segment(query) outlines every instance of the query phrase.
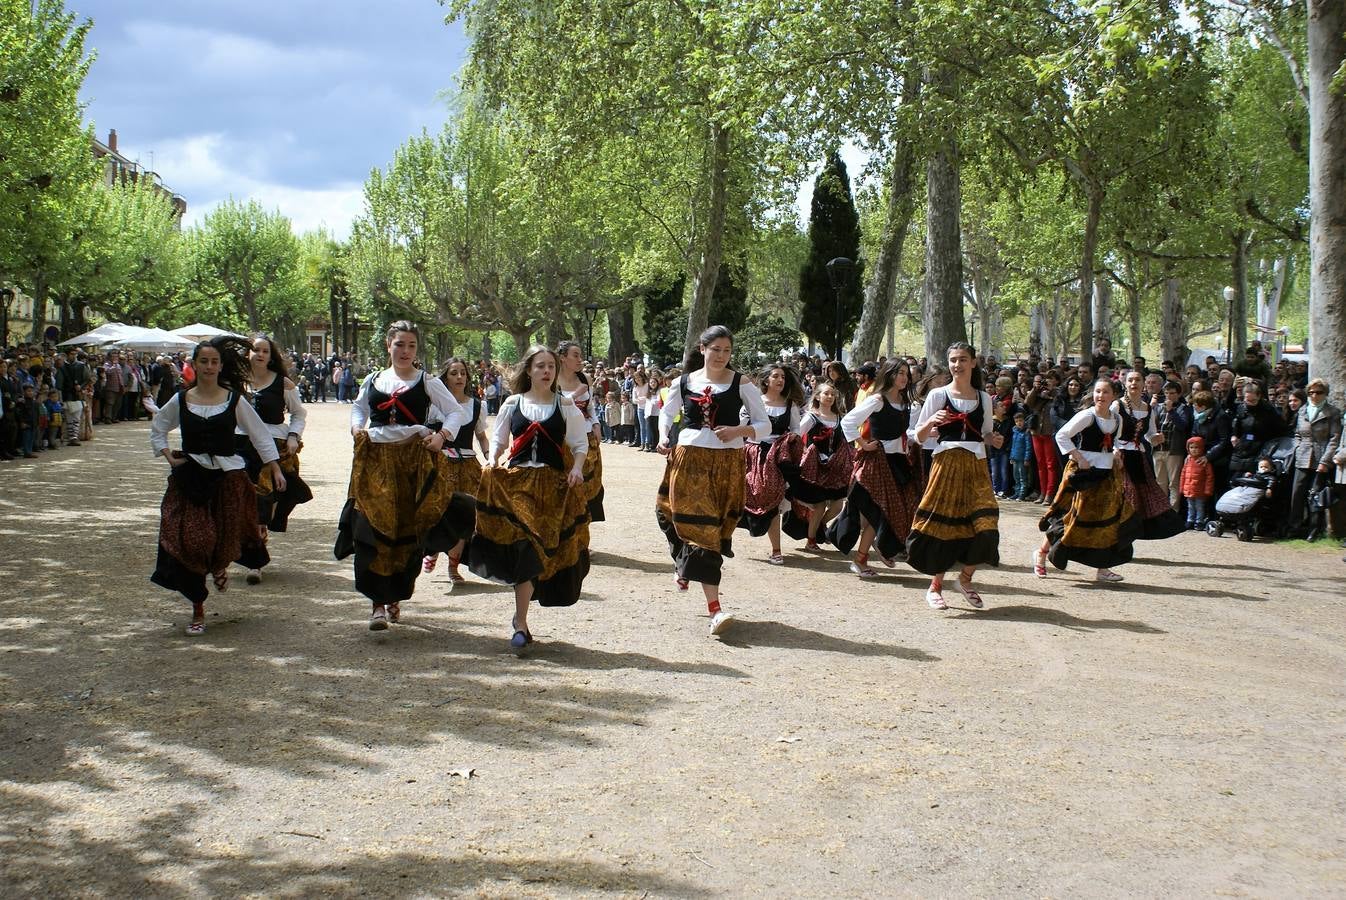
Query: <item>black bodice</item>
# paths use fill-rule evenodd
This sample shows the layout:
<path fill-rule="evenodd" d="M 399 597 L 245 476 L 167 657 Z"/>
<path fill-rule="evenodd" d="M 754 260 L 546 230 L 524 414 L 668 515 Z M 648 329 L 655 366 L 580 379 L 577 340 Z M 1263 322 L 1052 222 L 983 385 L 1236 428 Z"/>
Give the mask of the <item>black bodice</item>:
<path fill-rule="evenodd" d="M 236 406 L 240 395 L 231 392 L 228 397 L 228 407 L 223 411 L 213 416 L 205 417 L 196 414 L 190 409 L 187 399 L 187 388 L 182 388 L 179 393 L 180 426 L 182 434 L 182 448 L 185 453 L 218 456 L 232 456 L 236 453 L 234 436 L 237 426 Z"/>
<path fill-rule="evenodd" d="M 683 408 L 683 428 L 690 429 L 712 428 L 722 426 L 739 426 L 740 414 L 743 405 L 740 389 L 741 373 L 736 372 L 730 386 L 717 394 L 710 385 L 700 393 L 691 393 L 687 374 L 681 377 L 678 384 Z"/>
<path fill-rule="evenodd" d="M 284 376 L 277 374 L 269 386 L 253 391 L 251 404 L 263 422 L 269 425 L 279 425 L 284 423 L 285 417 Z"/>
<path fill-rule="evenodd" d="M 888 441 L 895 440 L 905 434 L 910 425 L 910 409 L 893 406 L 885 397 L 880 396 L 881 407 L 869 416 L 867 421 L 870 427 L 870 435 L 872 439 L 880 441 Z"/>
<path fill-rule="evenodd" d="M 559 395 L 553 410 L 546 419 L 539 421 L 530 420 L 522 411 L 522 398 L 511 415 L 510 424 L 512 440 L 509 457 L 509 465 L 513 467 L 524 463 L 539 462 L 559 470 L 564 468 L 561 449 L 566 436 L 566 424 Z"/>
<path fill-rule="evenodd" d="M 985 416 L 984 405 L 979 394 L 977 404 L 971 412 L 964 413 L 957 409 L 951 397 L 946 393 L 945 408 L 951 415 L 951 419 L 943 425 L 936 427 L 937 439 L 940 443 L 957 441 L 970 442 L 983 442 L 982 430 Z"/>
<path fill-rule="evenodd" d="M 396 390 L 391 394 L 385 393 L 377 387 L 377 374 L 371 382 L 368 397 L 370 422 L 370 426 L 407 425 L 418 425 L 425 424 L 431 408 L 431 402 L 425 383 L 424 372 L 413 386 L 404 390 Z"/>

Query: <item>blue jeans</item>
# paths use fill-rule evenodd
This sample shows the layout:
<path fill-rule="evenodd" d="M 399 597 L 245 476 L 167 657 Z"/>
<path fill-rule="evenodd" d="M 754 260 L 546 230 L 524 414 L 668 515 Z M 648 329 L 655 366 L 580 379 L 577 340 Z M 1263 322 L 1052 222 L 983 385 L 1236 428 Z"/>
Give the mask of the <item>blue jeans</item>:
<path fill-rule="evenodd" d="M 637 416 L 638 442 L 641 447 L 645 446 L 649 444 L 648 433 L 648 420 L 641 410 Z"/>
<path fill-rule="evenodd" d="M 600 417 L 599 421 L 602 441 L 610 441 L 613 437 L 613 433 L 612 429 L 607 422 L 605 417 Z"/>
<path fill-rule="evenodd" d="M 1010 454 L 1008 448 L 989 448 L 989 457 L 993 490 L 996 494 L 1008 494 L 1012 488 L 1010 469 Z"/>
<path fill-rule="evenodd" d="M 1193 497 L 1186 499 L 1187 507 L 1187 526 L 1195 528 L 1204 528 L 1207 520 L 1207 514 L 1206 509 L 1209 498 Z"/>
<path fill-rule="evenodd" d="M 1014 482 L 1014 499 L 1021 500 L 1025 498 L 1028 493 L 1027 479 L 1029 462 L 1026 460 L 1015 460 L 1011 460 L 1012 465 Z"/>

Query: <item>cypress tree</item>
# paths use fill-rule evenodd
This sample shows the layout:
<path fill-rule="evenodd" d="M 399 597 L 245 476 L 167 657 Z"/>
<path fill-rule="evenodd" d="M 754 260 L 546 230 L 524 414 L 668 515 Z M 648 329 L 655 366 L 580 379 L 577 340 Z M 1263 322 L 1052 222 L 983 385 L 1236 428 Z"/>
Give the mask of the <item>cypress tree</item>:
<path fill-rule="evenodd" d="M 839 358 L 844 336 L 853 332 L 862 311 L 859 217 L 854 204 L 847 168 L 836 150 L 829 154 L 826 164 L 814 183 L 809 226 L 809 255 L 800 273 L 801 330 L 813 341 L 829 349 L 833 358 Z M 827 261 L 837 257 L 849 258 L 855 265 L 839 294 L 832 289 L 826 268 Z"/>

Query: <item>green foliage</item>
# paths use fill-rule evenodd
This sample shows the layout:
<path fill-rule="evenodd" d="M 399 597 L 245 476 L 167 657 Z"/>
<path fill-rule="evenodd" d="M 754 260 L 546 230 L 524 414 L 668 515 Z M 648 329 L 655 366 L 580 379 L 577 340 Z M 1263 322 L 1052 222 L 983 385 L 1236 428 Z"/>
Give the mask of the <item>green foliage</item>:
<path fill-rule="evenodd" d="M 253 200 L 241 203 L 230 200 L 215 208 L 189 236 L 192 289 L 199 295 L 217 302 L 219 311 L 251 331 L 261 331 L 264 326 L 273 324 L 277 313 L 284 314 L 295 307 L 302 292 L 298 279 L 299 245 L 288 220 L 278 212 L 268 212 Z"/>
<path fill-rule="evenodd" d="M 840 355 L 840 341 L 854 330 L 862 309 L 859 214 L 853 201 L 847 168 L 836 151 L 830 153 L 826 165 L 815 181 L 809 227 L 809 253 L 799 275 L 800 328 L 813 340 L 829 348 L 834 358 Z M 849 258 L 854 265 L 843 287 L 833 291 L 825 264 L 837 257 Z"/>
<path fill-rule="evenodd" d="M 751 317 L 735 335 L 734 356 L 736 367 L 743 371 L 751 371 L 770 361 L 778 359 L 781 351 L 798 347 L 801 343 L 801 333 L 773 316 L 759 314 Z"/>

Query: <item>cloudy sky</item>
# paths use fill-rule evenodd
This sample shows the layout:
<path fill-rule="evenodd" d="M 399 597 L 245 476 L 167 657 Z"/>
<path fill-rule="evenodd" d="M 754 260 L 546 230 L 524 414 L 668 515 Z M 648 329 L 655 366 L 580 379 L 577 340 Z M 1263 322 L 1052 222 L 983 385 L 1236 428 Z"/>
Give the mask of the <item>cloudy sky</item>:
<path fill-rule="evenodd" d="M 115 127 L 121 153 L 157 170 L 167 186 L 187 198 L 192 224 L 228 197 L 256 200 L 289 216 L 300 231 L 324 225 L 341 239 L 362 208 L 361 186 L 371 168 L 386 165 L 401 142 L 424 127 L 436 132 L 448 116 L 441 92 L 451 90 L 467 49 L 460 23 L 444 24 L 444 9 L 434 0 L 172 0 L 67 0 L 67 9 L 94 22 L 90 43 L 98 55 L 83 88 L 87 116 L 101 141 Z"/>

